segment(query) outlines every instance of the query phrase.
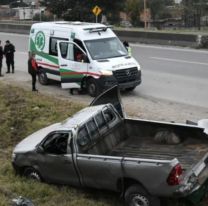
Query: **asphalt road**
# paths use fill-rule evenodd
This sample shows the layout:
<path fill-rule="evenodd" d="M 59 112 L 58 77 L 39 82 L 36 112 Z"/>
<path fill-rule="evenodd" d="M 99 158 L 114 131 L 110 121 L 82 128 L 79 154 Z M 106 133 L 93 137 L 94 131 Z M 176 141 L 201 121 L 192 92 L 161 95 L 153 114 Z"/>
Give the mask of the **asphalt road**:
<path fill-rule="evenodd" d="M 141 85 L 137 87 L 135 91 L 126 96 L 138 98 L 142 96 L 145 97 L 151 97 L 181 103 L 208 108 L 208 51 L 204 50 L 198 50 L 185 48 L 171 47 L 149 45 L 131 44 L 133 55 L 140 63 L 142 68 L 142 79 L 143 81 Z M 15 57 L 16 67 L 17 70 L 27 72 L 27 58 L 28 36 L 16 34 L 0 33 L 0 39 L 4 45 L 4 41 L 8 39 L 16 46 L 16 53 Z M 4 66 L 4 71 L 5 70 L 5 63 Z"/>

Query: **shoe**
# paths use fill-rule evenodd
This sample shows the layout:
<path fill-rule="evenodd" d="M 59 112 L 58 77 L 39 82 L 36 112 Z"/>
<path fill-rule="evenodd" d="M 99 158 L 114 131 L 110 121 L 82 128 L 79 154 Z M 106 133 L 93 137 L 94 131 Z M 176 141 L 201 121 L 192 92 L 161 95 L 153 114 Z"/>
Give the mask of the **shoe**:
<path fill-rule="evenodd" d="M 14 71 L 11 72 L 14 73 Z"/>
<path fill-rule="evenodd" d="M 10 73 L 8 70 L 6 73 Z"/>
<path fill-rule="evenodd" d="M 32 91 L 34 91 L 38 92 L 38 90 L 36 89 L 32 89 Z"/>

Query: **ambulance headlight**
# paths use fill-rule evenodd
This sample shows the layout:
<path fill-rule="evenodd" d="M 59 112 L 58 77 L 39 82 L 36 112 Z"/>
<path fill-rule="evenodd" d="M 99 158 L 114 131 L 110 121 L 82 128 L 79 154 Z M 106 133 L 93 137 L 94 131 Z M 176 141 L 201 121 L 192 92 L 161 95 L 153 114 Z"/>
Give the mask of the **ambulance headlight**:
<path fill-rule="evenodd" d="M 108 70 L 101 70 L 101 74 L 105 76 L 109 76 L 113 75 L 113 72 Z"/>
<path fill-rule="evenodd" d="M 141 67 L 139 63 L 137 65 L 137 69 L 140 70 L 141 70 Z"/>

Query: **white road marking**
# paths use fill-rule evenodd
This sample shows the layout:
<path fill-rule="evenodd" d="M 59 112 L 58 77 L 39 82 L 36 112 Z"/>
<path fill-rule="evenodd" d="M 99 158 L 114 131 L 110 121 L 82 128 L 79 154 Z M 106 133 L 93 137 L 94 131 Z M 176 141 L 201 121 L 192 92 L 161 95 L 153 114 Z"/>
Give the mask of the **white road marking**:
<path fill-rule="evenodd" d="M 157 45 L 153 45 L 137 44 L 139 43 L 135 44 L 131 43 L 133 44 L 129 44 L 134 47 L 145 48 L 157 49 L 166 50 L 177 51 L 186 52 L 199 53 L 203 53 L 208 54 L 208 51 L 207 50 L 197 49 L 185 48 L 181 47 L 177 47 L 164 45 L 164 46 Z"/>
<path fill-rule="evenodd" d="M 201 62 L 191 61 L 182 60 L 176 59 L 165 58 L 157 57 L 149 57 L 152 59 L 160 60 L 164 61 L 168 61 L 181 63 L 194 64 L 204 65 L 208 66 L 208 63 Z"/>

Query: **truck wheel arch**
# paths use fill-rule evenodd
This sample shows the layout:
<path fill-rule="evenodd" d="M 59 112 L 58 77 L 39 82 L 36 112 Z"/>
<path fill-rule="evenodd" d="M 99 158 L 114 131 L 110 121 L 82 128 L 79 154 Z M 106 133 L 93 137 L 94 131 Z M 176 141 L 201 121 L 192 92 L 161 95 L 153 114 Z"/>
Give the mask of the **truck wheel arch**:
<path fill-rule="evenodd" d="M 139 205 L 144 206 L 160 206 L 160 199 L 157 197 L 153 196 L 150 194 L 148 192 L 145 188 L 138 184 L 134 184 L 130 186 L 126 189 L 124 196 L 125 202 L 127 206 L 135 206 Z"/>
<path fill-rule="evenodd" d="M 39 171 L 36 169 L 32 167 L 31 167 L 27 166 L 29 167 L 24 167 L 22 171 L 22 175 L 35 180 L 40 182 L 44 180 L 43 179 Z"/>
<path fill-rule="evenodd" d="M 131 178 L 123 177 L 121 178 L 119 178 L 117 182 L 117 191 L 121 192 L 122 196 L 123 196 L 127 188 L 128 188 L 132 185 L 136 185 L 135 184 L 139 185 L 144 188 L 145 188 L 143 185 L 143 184 L 136 180 Z"/>

